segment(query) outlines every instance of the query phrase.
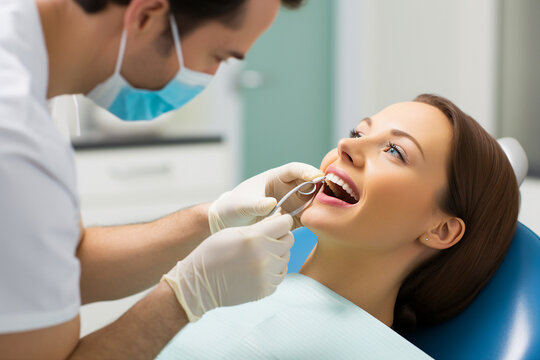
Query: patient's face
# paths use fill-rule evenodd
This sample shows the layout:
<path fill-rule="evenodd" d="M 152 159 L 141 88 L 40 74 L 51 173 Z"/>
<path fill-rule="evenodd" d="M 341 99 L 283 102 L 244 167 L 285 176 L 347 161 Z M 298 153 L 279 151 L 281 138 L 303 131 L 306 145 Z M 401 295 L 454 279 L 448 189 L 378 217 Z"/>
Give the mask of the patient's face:
<path fill-rule="evenodd" d="M 394 251 L 415 242 L 433 223 L 434 216 L 439 209 L 437 200 L 446 186 L 446 171 L 452 135 L 452 128 L 449 120 L 436 108 L 423 103 L 407 102 L 392 105 L 373 116 L 360 122 L 356 128 L 357 135 L 339 140 L 337 148 L 331 151 L 323 160 L 320 168 L 336 183 L 325 184 L 310 207 L 303 214 L 301 219 L 304 225 L 326 241 L 336 242 L 368 251 Z M 344 189 L 339 185 L 340 179 L 349 184 Z"/>

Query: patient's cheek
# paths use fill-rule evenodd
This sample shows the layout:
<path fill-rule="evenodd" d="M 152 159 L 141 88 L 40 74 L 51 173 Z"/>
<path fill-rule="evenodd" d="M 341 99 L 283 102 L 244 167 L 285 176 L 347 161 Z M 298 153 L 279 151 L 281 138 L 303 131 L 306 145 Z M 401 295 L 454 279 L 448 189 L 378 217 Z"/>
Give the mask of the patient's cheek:
<path fill-rule="evenodd" d="M 320 170 L 321 168 L 321 171 L 325 172 L 329 165 L 336 161 L 337 160 L 339 156 L 338 154 L 337 147 L 326 154 L 321 163 Z"/>

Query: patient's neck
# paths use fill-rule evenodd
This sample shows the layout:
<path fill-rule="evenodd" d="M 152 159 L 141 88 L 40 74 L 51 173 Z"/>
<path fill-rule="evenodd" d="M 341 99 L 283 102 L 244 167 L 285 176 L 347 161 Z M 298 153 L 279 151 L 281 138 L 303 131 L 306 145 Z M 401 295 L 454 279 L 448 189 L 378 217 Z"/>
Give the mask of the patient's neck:
<path fill-rule="evenodd" d="M 401 250 L 393 253 L 378 254 L 361 252 L 357 249 L 325 241 L 320 238 L 318 244 L 302 268 L 300 273 L 310 277 L 357 305 L 388 326 L 392 326 L 394 309 L 397 294 L 406 274 L 410 271 L 410 258 Z"/>

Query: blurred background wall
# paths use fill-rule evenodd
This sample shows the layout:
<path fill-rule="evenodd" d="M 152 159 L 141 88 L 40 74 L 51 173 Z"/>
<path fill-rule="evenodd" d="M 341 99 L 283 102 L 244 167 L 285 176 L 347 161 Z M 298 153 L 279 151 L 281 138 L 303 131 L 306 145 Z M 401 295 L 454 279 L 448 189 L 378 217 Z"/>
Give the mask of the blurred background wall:
<path fill-rule="evenodd" d="M 360 119 L 375 113 L 395 102 L 412 100 L 419 93 L 434 93 L 447 97 L 473 116 L 490 132 L 495 131 L 496 58 L 498 29 L 497 1 L 491 0 L 456 0 L 448 1 L 410 0 L 406 1 L 392 0 L 344 0 L 337 2 L 340 18 L 336 40 L 338 51 L 336 97 L 337 110 L 336 123 L 340 126 L 337 135 L 342 135 Z"/>
<path fill-rule="evenodd" d="M 240 74 L 239 85 L 244 103 L 243 123 L 244 127 L 243 155 L 244 177 L 249 177 L 265 170 L 294 160 L 318 165 L 331 144 L 333 105 L 333 85 L 335 40 L 335 15 L 336 1 L 312 0 L 301 11 L 282 11 L 271 28 L 265 33 L 253 47 L 247 58 L 244 71 Z"/>
<path fill-rule="evenodd" d="M 498 101 L 497 108 L 498 129 L 500 134 L 517 138 L 523 145 L 528 155 L 530 163 L 529 175 L 540 177 L 540 68 L 540 1 L 532 0 L 502 0 L 500 7 L 501 21 L 499 31 L 500 49 L 498 56 L 500 66 L 498 74 Z"/>
<path fill-rule="evenodd" d="M 303 9 L 296 11 L 282 10 L 273 26 L 255 44 L 244 62 L 232 60 L 222 65 L 212 85 L 201 96 L 182 109 L 150 123 L 124 123 L 79 97 L 82 136 L 71 136 L 76 150 L 83 221 L 88 225 L 103 225 L 150 220 L 191 204 L 210 201 L 245 178 L 270 168 L 292 161 L 302 161 L 318 166 L 323 156 L 362 119 L 395 102 L 410 100 L 420 93 L 435 93 L 447 97 L 475 118 L 495 137 L 514 136 L 521 142 L 530 160 L 530 176 L 521 187 L 522 197 L 520 220 L 540 233 L 540 181 L 535 177 L 540 175 L 540 71 L 540 0 L 309 0 Z M 139 298 L 140 294 L 127 299 L 84 306 L 82 314 L 82 335 L 111 321 Z M 66 134 L 75 133 L 75 106 L 70 97 L 65 97 L 52 104 L 55 119 Z"/>

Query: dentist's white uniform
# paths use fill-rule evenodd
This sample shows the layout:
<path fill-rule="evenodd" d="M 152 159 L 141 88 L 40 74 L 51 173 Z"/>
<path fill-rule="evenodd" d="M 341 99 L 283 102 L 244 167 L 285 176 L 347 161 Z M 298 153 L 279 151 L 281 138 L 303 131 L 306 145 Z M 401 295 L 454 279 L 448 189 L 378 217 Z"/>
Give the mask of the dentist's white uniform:
<path fill-rule="evenodd" d="M 75 253 L 79 241 L 80 221 L 79 201 L 76 192 L 75 170 L 72 149 L 56 128 L 47 109 L 46 96 L 48 80 L 48 60 L 44 38 L 36 5 L 32 0 L 0 0 L 0 334 L 51 326 L 68 321 L 78 315 L 80 304 L 80 293 L 79 288 L 80 266 Z"/>

